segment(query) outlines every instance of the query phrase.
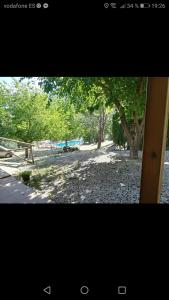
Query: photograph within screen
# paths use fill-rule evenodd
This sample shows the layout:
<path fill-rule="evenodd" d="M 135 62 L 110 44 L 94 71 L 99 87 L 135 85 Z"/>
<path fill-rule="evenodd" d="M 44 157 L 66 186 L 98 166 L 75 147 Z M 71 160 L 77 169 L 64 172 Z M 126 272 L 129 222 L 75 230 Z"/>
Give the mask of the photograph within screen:
<path fill-rule="evenodd" d="M 1 186 L 0 203 L 61 203 L 65 204 L 94 203 L 128 203 L 139 203 L 140 188 L 144 134 L 148 77 L 23 77 L 1 77 L 0 84 L 0 174 Z M 167 189 L 163 188 L 161 201 L 166 203 L 168 195 Z M 166 155 L 165 170 L 167 167 L 167 157 Z"/>

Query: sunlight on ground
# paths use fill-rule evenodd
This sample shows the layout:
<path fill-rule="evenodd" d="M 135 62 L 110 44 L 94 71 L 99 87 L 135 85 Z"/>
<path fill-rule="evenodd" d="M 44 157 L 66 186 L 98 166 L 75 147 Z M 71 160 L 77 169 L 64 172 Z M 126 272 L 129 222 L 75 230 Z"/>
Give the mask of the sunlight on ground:
<path fill-rule="evenodd" d="M 141 161 L 142 153 L 139 151 L 139 160 L 130 160 L 128 150 L 116 150 L 112 147 L 96 149 L 96 145 L 86 145 L 80 147 L 82 150 L 71 153 L 52 153 L 49 149 L 35 150 L 35 165 L 29 164 L 14 157 L 7 159 L 0 159 L 0 168 L 9 173 L 10 174 L 17 174 L 26 170 L 31 170 L 32 172 L 31 177 L 33 190 L 30 189 L 28 198 L 31 203 L 36 203 L 36 197 L 45 202 L 46 197 L 48 197 L 47 203 L 107 203 L 107 198 L 109 203 L 138 203 L 141 172 Z M 5 185 L 16 192 L 20 190 L 14 188 L 11 182 Z M 166 155 L 165 164 L 167 169 L 169 162 Z M 117 202 L 116 198 L 120 199 Z"/>

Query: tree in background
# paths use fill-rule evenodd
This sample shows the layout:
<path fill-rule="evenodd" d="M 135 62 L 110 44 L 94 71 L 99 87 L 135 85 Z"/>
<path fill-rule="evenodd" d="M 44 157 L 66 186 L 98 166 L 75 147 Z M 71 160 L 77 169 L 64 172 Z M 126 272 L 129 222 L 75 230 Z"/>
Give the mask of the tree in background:
<path fill-rule="evenodd" d="M 80 125 L 79 132 L 80 137 L 82 137 L 84 141 L 84 143 L 97 143 L 98 141 L 98 116 L 94 113 L 92 113 L 88 111 L 84 112 L 86 113 L 82 113 L 78 114 L 78 121 Z"/>
<path fill-rule="evenodd" d="M 147 85 L 147 79 L 143 77 L 139 78 L 140 77 L 121 77 L 119 78 L 105 78 L 101 83 L 108 97 L 108 105 L 114 105 L 118 113 L 124 133 L 126 139 L 130 148 L 130 157 L 133 159 L 138 158 L 138 152 L 143 136 L 144 131 L 145 115 L 145 108 Z"/>
<path fill-rule="evenodd" d="M 77 121 L 77 116 L 73 104 L 67 99 L 63 98 L 53 97 L 50 103 L 48 94 L 41 89 L 32 85 L 32 83 L 25 83 L 14 80 L 12 84 L 9 85 L 5 84 L 0 84 L 0 135 L 2 136 L 20 140 L 26 142 L 38 141 L 43 139 L 58 140 L 62 139 L 67 140 L 77 137 L 79 125 Z"/>
<path fill-rule="evenodd" d="M 100 99 L 105 99 L 105 106 L 116 109 L 119 115 L 120 121 L 130 148 L 130 157 L 133 159 L 138 158 L 138 152 L 140 143 L 142 139 L 144 130 L 145 108 L 147 84 L 147 79 L 143 77 L 42 77 L 40 80 L 42 85 L 46 92 L 64 95 L 65 97 L 68 96 L 77 108 L 86 107 L 88 106 L 93 108 L 97 106 L 101 107 Z M 92 101 L 95 97 L 95 102 Z"/>
<path fill-rule="evenodd" d="M 104 137 L 107 117 L 110 111 L 106 105 L 107 100 L 105 94 L 101 86 L 95 84 L 91 84 L 91 78 L 89 77 L 82 78 L 64 77 L 44 77 L 40 78 L 41 82 L 41 86 L 43 87 L 46 92 L 48 92 L 51 98 L 52 93 L 58 95 L 63 96 L 71 101 L 77 113 L 84 113 L 85 117 L 89 111 L 93 116 L 97 116 L 98 120 L 97 140 L 98 144 L 98 148 L 99 150 L 102 144 L 100 143 L 104 141 Z"/>
<path fill-rule="evenodd" d="M 80 137 L 80 125 L 78 121 L 78 118 L 73 105 L 68 99 L 56 97 L 53 97 L 48 109 L 49 111 L 48 117 L 48 121 L 50 136 L 53 140 L 65 140 L 66 144 L 68 140 L 75 138 Z"/>
<path fill-rule="evenodd" d="M 127 140 L 125 137 L 124 131 L 122 126 L 121 123 L 119 116 L 120 115 L 116 112 L 115 112 L 112 117 L 112 130 L 113 142 L 117 145 L 124 148 L 125 150 L 125 147 Z"/>
<path fill-rule="evenodd" d="M 5 109 L 7 113 L 8 112 L 12 126 L 12 129 L 5 135 L 7 136 L 15 138 L 15 137 L 23 141 L 27 142 L 31 142 L 35 140 L 40 140 L 44 136 L 46 129 L 45 118 L 46 108 L 48 101 L 48 95 L 37 88 L 32 87 L 28 84 L 19 83 L 14 81 L 14 84 L 8 88 L 8 95 L 6 99 L 6 105 Z"/>
<path fill-rule="evenodd" d="M 0 136 L 10 136 L 10 135 L 13 130 L 11 115 L 8 109 L 8 103 L 7 105 L 9 98 L 9 93 L 6 85 L 2 83 L 0 85 Z"/>

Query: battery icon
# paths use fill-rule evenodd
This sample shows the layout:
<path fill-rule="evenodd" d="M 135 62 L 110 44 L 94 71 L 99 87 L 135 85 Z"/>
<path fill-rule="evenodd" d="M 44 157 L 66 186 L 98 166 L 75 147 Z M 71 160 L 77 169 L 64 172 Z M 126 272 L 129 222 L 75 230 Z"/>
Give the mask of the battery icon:
<path fill-rule="evenodd" d="M 150 8 L 150 3 L 141 3 L 140 6 L 140 8 Z"/>

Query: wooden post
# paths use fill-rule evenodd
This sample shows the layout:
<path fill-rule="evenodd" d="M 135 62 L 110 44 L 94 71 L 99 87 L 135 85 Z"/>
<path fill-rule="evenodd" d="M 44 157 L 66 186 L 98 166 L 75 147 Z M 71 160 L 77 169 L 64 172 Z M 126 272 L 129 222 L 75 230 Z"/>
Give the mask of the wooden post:
<path fill-rule="evenodd" d="M 25 158 L 29 158 L 29 150 L 28 152 L 29 148 L 27 147 L 25 147 Z"/>
<path fill-rule="evenodd" d="M 160 198 L 162 183 L 163 176 L 164 158 L 166 147 L 166 142 L 168 122 L 169 98 L 169 81 L 168 77 L 151 77 L 148 81 L 148 91 L 146 109 L 145 129 L 144 136 L 144 144 L 142 166 L 141 186 L 140 193 L 140 203 L 160 203 Z"/>
<path fill-rule="evenodd" d="M 18 155 L 17 155 L 13 152 L 12 152 L 15 157 L 16 155 L 16 157 L 29 163 L 32 163 L 30 161 L 26 159 L 21 157 Z"/>
<path fill-rule="evenodd" d="M 33 155 L 32 146 L 30 146 L 30 153 L 32 160 L 33 165 L 34 163 L 34 159 Z"/>

